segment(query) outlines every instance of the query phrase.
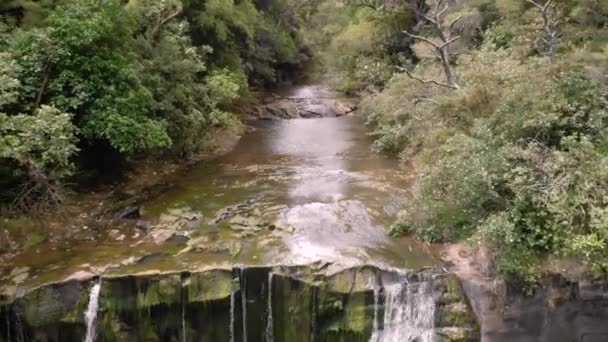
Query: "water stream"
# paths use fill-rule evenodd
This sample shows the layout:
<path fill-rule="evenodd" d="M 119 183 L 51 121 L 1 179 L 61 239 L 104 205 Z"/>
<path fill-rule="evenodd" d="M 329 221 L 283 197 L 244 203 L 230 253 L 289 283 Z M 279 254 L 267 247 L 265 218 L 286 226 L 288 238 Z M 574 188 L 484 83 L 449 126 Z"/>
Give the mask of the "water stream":
<path fill-rule="evenodd" d="M 273 284 L 272 286 L 273 277 L 273 273 L 269 271 L 268 278 L 268 282 L 267 305 L 267 322 L 265 336 L 266 342 L 274 342 L 274 337 L 273 332 L 274 334 L 273 315 L 272 296 Z"/>
<path fill-rule="evenodd" d="M 402 281 L 384 287 L 384 309 L 383 328 L 376 336 L 376 341 L 383 342 L 398 342 L 409 341 L 432 342 L 434 338 L 435 303 L 432 293 L 431 282 L 423 280 L 418 282 L 410 282 L 406 276 Z"/>
<path fill-rule="evenodd" d="M 97 334 L 97 319 L 99 308 L 99 297 L 101 286 L 101 280 L 92 286 L 89 297 L 89 302 L 86 310 L 84 314 L 86 326 L 86 333 L 85 337 L 84 342 L 94 342 L 96 338 Z"/>
<path fill-rule="evenodd" d="M 242 341 L 247 342 L 248 338 L 248 332 L 247 328 L 248 324 L 247 319 L 247 283 L 245 275 L 245 269 L 240 269 L 241 291 L 240 289 L 241 294 L 242 328 Z"/>
<path fill-rule="evenodd" d="M 235 317 L 236 295 L 236 291 L 232 288 L 230 295 L 230 303 L 229 330 L 229 334 L 230 342 L 235 342 L 235 332 L 234 328 L 235 322 Z"/>

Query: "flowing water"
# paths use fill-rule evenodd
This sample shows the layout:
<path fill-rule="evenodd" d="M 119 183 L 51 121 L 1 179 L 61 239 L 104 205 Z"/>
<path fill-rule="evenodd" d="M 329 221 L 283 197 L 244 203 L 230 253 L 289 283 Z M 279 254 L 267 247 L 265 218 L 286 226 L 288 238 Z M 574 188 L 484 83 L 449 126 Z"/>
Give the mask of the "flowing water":
<path fill-rule="evenodd" d="M 412 178 L 397 162 L 372 152 L 368 130 L 359 118 L 351 116 L 265 121 L 252 122 L 253 130 L 246 134 L 232 152 L 212 163 L 205 163 L 182 174 L 178 182 L 162 195 L 145 204 L 143 213 L 148 220 L 170 219 L 176 212 L 194 212 L 203 216 L 203 224 L 195 231 L 229 250 L 224 258 L 216 253 L 208 258 L 218 262 L 266 265 L 298 265 L 321 261 L 350 265 L 382 263 L 401 268 L 416 269 L 434 264 L 426 250 L 411 240 L 390 240 L 386 234 L 386 227 L 392 223 L 407 193 Z M 315 97 L 321 90 L 317 87 L 300 87 L 287 94 L 288 98 Z M 278 228 L 271 231 L 257 229 L 253 232 L 244 227 L 235 226 L 234 221 L 243 226 L 263 222 L 271 223 Z M 222 212 L 238 217 L 220 221 Z M 184 255 L 183 263 L 189 265 L 197 261 Z M 226 213 L 226 208 L 234 211 Z"/>
<path fill-rule="evenodd" d="M 240 291 L 241 295 L 241 299 L 242 331 L 242 341 L 247 342 L 248 337 L 248 333 L 247 326 L 248 328 L 247 315 L 247 283 L 244 269 L 241 269 L 240 272 L 241 289 Z"/>
<path fill-rule="evenodd" d="M 93 285 L 89 297 L 89 302 L 86 310 L 84 314 L 85 318 L 86 328 L 86 333 L 85 337 L 84 342 L 94 342 L 96 338 L 97 334 L 97 329 L 96 327 L 99 308 L 99 297 L 101 286 L 101 281 Z"/>
<path fill-rule="evenodd" d="M 159 324 L 146 323 L 138 326 L 166 330 L 161 334 L 175 334 L 178 341 L 288 341 L 297 336 L 298 341 L 348 340 L 382 342 L 432 341 L 435 304 L 430 281 L 412 281 L 406 275 L 392 282 L 374 283 L 356 293 L 326 293 L 322 287 L 290 283 L 272 271 L 247 271 L 251 267 L 319 267 L 326 273 L 371 265 L 379 269 L 398 270 L 399 275 L 436 264 L 425 246 L 408 239 L 394 240 L 387 237 L 386 229 L 394 220 L 407 192 L 412 177 L 397 162 L 373 153 L 367 129 L 358 117 L 345 116 L 308 119 L 262 120 L 251 123 L 252 128 L 232 152 L 214 161 L 206 162 L 182 172 L 167 190 L 142 204 L 143 220 L 151 223 L 149 235 L 168 227 L 175 230 L 176 241 L 158 245 L 133 241 L 105 241 L 85 246 L 73 245 L 69 252 L 54 251 L 56 257 L 47 268 L 54 271 L 89 262 L 93 264 L 109 261 L 122 266 L 111 266 L 108 271 L 123 274 L 154 270 L 177 271 L 213 268 L 234 269 L 229 293 L 201 307 L 184 290 L 173 314 L 146 306 L 172 297 L 164 286 L 138 282 L 119 289 L 120 296 L 131 290 L 141 291 L 127 297 L 131 302 L 113 304 L 112 308 L 134 305 L 144 306 L 145 310 L 136 310 L 138 318 L 143 311 Z M 86 333 L 85 342 L 93 342 L 98 334 L 97 329 L 105 319 L 98 318 L 101 282 L 92 285 L 85 317 Z M 315 86 L 294 88 L 285 96 L 296 101 L 314 101 L 318 97 L 335 96 Z M 133 267 L 131 262 L 121 262 L 126 257 L 147 257 Z M 95 258 L 83 258 L 84 251 L 96 250 Z M 124 335 L 132 337 L 133 329 L 125 329 Z M 171 311 L 173 304 L 167 304 L 164 310 Z M 126 315 L 125 322 L 130 322 L 134 317 Z M 149 248 L 156 253 L 149 257 Z"/>
<path fill-rule="evenodd" d="M 235 340 L 235 332 L 234 328 L 235 320 L 235 315 L 236 297 L 236 293 L 233 289 L 230 294 L 230 306 L 229 327 L 229 334 L 230 342 L 234 342 Z"/>
<path fill-rule="evenodd" d="M 404 277 L 404 281 L 384 287 L 385 297 L 383 320 L 383 328 L 375 334 L 373 342 L 398 342 L 409 341 L 430 342 L 434 340 L 435 302 L 432 294 L 431 281 L 411 282 Z"/>
<path fill-rule="evenodd" d="M 273 318 L 272 295 L 272 291 L 273 287 L 272 283 L 273 277 L 273 273 L 269 271 L 268 278 L 267 304 L 267 321 L 265 337 L 266 342 L 274 342 L 274 334 L 273 336 L 274 331 Z"/>

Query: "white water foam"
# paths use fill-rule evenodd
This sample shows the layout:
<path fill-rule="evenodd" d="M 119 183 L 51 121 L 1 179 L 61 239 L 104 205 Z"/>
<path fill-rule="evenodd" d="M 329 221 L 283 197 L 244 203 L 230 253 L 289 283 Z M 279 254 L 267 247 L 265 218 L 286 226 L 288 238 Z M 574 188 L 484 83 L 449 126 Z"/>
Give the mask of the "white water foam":
<path fill-rule="evenodd" d="M 234 288 L 231 292 L 230 297 L 230 324 L 229 328 L 230 336 L 230 342 L 234 342 L 235 340 L 234 331 L 235 317 L 235 307 L 236 303 L 235 293 Z"/>
<path fill-rule="evenodd" d="M 86 330 L 86 334 L 84 342 L 94 342 L 96 338 L 97 332 L 97 320 L 99 305 L 99 297 L 101 286 L 101 280 L 92 286 L 89 297 L 89 301 L 87 309 L 84 314 L 85 314 Z"/>
<path fill-rule="evenodd" d="M 242 317 L 243 338 L 242 341 L 247 342 L 247 309 L 246 286 L 246 282 L 245 273 L 244 269 L 241 269 L 240 275 L 242 287 L 241 285 L 241 295 Z"/>
<path fill-rule="evenodd" d="M 421 342 L 432 342 L 435 340 L 434 325 L 435 302 L 432 293 L 432 283 L 427 279 L 423 279 L 419 282 L 412 282 L 403 277 L 402 281 L 384 287 L 384 307 L 383 328 L 377 328 L 372 335 L 371 342 L 408 342 L 412 341 Z"/>
<path fill-rule="evenodd" d="M 273 331 L 274 333 L 273 318 L 272 295 L 272 287 L 273 273 L 269 272 L 268 280 L 267 313 L 267 317 L 266 336 L 266 342 L 273 342 L 274 338 Z"/>

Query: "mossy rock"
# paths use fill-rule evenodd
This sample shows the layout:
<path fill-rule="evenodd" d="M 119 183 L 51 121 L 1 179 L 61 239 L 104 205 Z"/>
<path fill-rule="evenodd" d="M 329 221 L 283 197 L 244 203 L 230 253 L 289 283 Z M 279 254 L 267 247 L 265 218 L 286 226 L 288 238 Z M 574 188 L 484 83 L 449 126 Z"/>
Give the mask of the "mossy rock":
<path fill-rule="evenodd" d="M 141 275 L 117 278 L 104 279 L 100 293 L 101 299 L 101 304 L 108 312 L 117 312 L 132 311 L 146 309 L 163 304 L 169 305 L 181 302 L 182 294 L 182 283 L 180 274 L 168 274 L 160 275 L 156 274 L 154 275 Z"/>
<path fill-rule="evenodd" d="M 471 328 L 455 327 L 451 327 L 447 328 L 442 328 L 436 329 L 436 342 L 476 342 L 480 340 L 479 332 L 475 329 Z"/>
<path fill-rule="evenodd" d="M 78 310 L 83 300 L 81 295 L 83 291 L 80 283 L 76 282 L 69 282 L 61 284 L 47 286 L 33 291 L 21 298 L 17 300 L 17 305 L 23 313 L 26 321 L 31 327 L 40 327 L 58 322 L 82 322 L 84 318 L 82 312 L 78 316 Z"/>
<path fill-rule="evenodd" d="M 192 274 L 189 281 L 189 285 L 187 285 L 188 296 L 188 300 L 190 303 L 201 302 L 205 302 L 229 298 L 233 290 L 233 276 L 231 271 L 225 270 L 212 270 L 199 273 Z"/>
<path fill-rule="evenodd" d="M 467 300 L 466 294 L 465 294 L 460 281 L 456 275 L 450 274 L 446 274 L 438 279 L 439 283 L 438 290 L 441 295 L 438 300 L 438 304 L 448 304 L 465 301 Z"/>
<path fill-rule="evenodd" d="M 437 307 L 436 314 L 436 326 L 441 327 L 471 327 L 476 325 L 476 318 L 466 303 L 457 302 L 454 303 Z"/>
<path fill-rule="evenodd" d="M 329 277 L 326 282 L 326 289 L 332 292 L 348 294 L 353 293 L 367 292 L 372 290 L 373 286 L 376 282 L 376 271 L 370 267 L 364 267 L 362 268 L 354 268 L 342 271 Z"/>
<path fill-rule="evenodd" d="M 373 313 L 373 309 L 366 305 L 366 295 L 359 293 L 348 296 L 344 296 L 341 301 L 327 301 L 323 308 L 325 314 L 323 319 L 325 324 L 322 328 L 321 335 L 327 339 L 331 336 L 371 336 Z M 329 310 L 330 307 L 333 311 Z"/>

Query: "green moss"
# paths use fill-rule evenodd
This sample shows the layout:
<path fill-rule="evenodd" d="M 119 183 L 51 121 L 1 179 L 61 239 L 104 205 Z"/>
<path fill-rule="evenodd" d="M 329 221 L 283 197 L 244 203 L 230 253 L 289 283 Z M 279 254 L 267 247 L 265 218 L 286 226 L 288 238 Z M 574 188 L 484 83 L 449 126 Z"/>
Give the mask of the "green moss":
<path fill-rule="evenodd" d="M 40 244 L 46 240 L 46 236 L 39 232 L 35 231 L 32 231 L 27 234 L 26 240 L 24 244 L 24 249 L 28 249 L 36 246 Z"/>
<path fill-rule="evenodd" d="M 326 286 L 329 291 L 340 293 L 348 294 L 352 293 L 365 292 L 370 290 L 369 287 L 371 280 L 375 279 L 375 272 L 370 268 L 355 268 L 351 269 L 348 269 L 331 276 L 327 281 Z"/>
<path fill-rule="evenodd" d="M 180 275 L 177 274 L 173 275 L 169 275 L 157 276 L 151 279 L 141 279 L 139 286 L 140 291 L 137 294 L 137 307 L 141 309 L 148 308 L 162 304 L 172 304 L 181 302 L 181 279 Z"/>
<path fill-rule="evenodd" d="M 228 298 L 233 290 L 233 277 L 231 271 L 223 270 L 213 270 L 191 275 L 190 283 L 187 287 L 189 302 L 204 302 Z"/>
<path fill-rule="evenodd" d="M 476 325 L 476 319 L 474 315 L 468 306 L 465 303 L 460 302 L 442 306 L 437 310 L 437 320 L 436 325 L 442 327 L 471 327 Z"/>

